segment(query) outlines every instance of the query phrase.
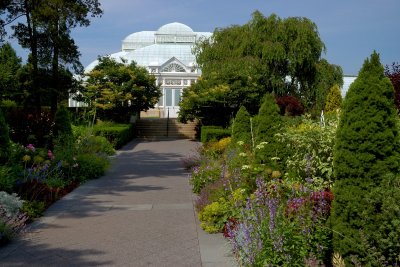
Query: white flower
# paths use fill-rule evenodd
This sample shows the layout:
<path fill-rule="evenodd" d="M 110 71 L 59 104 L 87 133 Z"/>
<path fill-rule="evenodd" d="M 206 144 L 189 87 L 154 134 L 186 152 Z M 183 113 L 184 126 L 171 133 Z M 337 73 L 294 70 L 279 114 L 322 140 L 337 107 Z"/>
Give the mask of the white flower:
<path fill-rule="evenodd" d="M 243 170 L 250 169 L 250 166 L 248 165 L 244 165 L 240 168 Z"/>
<path fill-rule="evenodd" d="M 243 141 L 239 141 L 236 143 L 240 146 L 243 146 L 244 144 L 244 142 Z"/>
<path fill-rule="evenodd" d="M 267 146 L 268 142 L 262 142 L 256 146 L 256 149 L 263 149 L 265 146 L 266 144 Z"/>
<path fill-rule="evenodd" d="M 247 154 L 243 152 L 239 154 L 239 156 L 244 157 L 248 156 L 247 155 Z"/>

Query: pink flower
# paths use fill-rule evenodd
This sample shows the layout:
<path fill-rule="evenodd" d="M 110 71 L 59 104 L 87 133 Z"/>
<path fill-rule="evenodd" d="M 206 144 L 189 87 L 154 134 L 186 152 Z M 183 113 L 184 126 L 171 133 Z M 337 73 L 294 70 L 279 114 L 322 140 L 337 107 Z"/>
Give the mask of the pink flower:
<path fill-rule="evenodd" d="M 28 144 L 27 148 L 29 148 L 27 149 L 33 152 L 35 152 L 35 148 L 33 144 Z"/>
<path fill-rule="evenodd" d="M 54 158 L 54 155 L 51 150 L 48 150 L 48 157 L 52 160 L 54 160 L 55 156 Z"/>

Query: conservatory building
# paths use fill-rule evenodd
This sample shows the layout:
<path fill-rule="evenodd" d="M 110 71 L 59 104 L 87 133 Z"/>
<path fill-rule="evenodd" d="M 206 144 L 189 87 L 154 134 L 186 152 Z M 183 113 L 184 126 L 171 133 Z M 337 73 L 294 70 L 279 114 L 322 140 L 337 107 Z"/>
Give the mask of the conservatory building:
<path fill-rule="evenodd" d="M 108 56 L 119 62 L 126 60 L 128 64 L 134 61 L 140 66 L 144 67 L 156 77 L 156 82 L 160 87 L 163 94 L 155 108 L 144 113 L 140 116 L 163 117 L 177 118 L 179 110 L 179 103 L 183 89 L 196 82 L 202 71 L 196 67 L 195 56 L 192 50 L 195 43 L 201 39 L 210 38 L 213 33 L 207 32 L 194 32 L 189 26 L 176 22 L 161 26 L 157 31 L 146 31 L 136 32 L 129 35 L 122 41 L 122 50 Z M 97 59 L 86 67 L 85 72 L 90 72 L 98 63 Z M 74 101 L 70 100 L 70 106 L 75 106 L 79 104 Z"/>

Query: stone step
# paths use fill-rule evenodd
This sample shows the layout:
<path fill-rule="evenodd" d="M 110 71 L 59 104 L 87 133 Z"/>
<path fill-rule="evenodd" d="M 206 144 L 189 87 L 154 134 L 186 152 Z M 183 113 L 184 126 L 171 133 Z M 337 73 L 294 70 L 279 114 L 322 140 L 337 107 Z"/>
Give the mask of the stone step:
<path fill-rule="evenodd" d="M 197 122 L 190 122 L 186 124 L 180 123 L 175 119 L 157 118 L 145 118 L 137 121 L 136 128 L 137 136 L 145 138 L 160 137 L 183 138 L 195 139 L 196 133 L 196 128 Z"/>

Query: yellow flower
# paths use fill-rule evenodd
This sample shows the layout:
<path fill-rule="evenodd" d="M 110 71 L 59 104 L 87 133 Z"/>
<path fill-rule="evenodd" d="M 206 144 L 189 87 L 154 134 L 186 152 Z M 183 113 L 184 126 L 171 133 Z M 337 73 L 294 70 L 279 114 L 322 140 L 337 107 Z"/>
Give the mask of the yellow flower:
<path fill-rule="evenodd" d="M 28 155 L 24 155 L 26 156 L 23 156 L 22 160 L 25 162 L 27 162 L 31 160 L 31 157 Z"/>

